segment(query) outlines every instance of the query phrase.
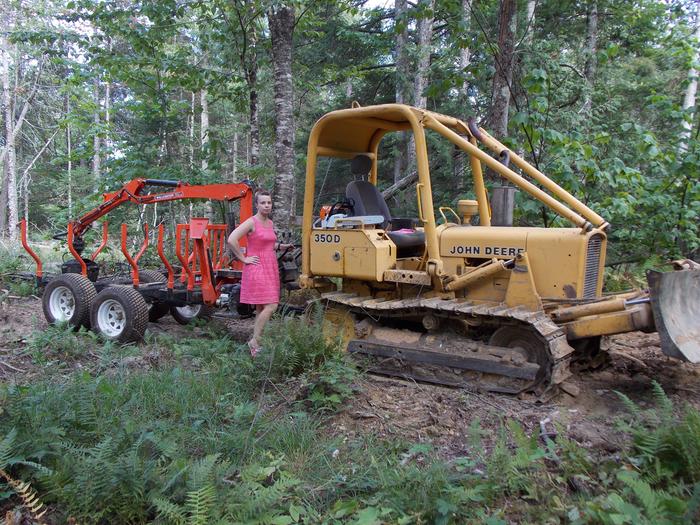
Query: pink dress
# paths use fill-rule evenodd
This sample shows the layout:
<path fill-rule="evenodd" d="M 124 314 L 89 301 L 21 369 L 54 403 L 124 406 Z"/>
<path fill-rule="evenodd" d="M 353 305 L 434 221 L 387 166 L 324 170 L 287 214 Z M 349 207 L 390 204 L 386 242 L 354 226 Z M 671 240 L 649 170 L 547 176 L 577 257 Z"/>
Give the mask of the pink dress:
<path fill-rule="evenodd" d="M 277 240 L 271 220 L 269 226 L 266 227 L 253 215 L 254 231 L 248 234 L 246 257 L 259 256 L 259 264 L 248 264 L 244 265 L 242 276 L 240 302 L 253 305 L 278 303 L 280 295 L 280 286 L 278 266 L 274 245 Z"/>

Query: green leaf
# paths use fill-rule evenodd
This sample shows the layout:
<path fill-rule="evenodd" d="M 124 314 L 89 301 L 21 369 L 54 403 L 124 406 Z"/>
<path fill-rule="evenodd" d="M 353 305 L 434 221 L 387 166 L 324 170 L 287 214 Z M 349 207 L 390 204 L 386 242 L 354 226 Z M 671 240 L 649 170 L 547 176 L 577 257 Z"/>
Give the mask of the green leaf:
<path fill-rule="evenodd" d="M 379 518 L 379 510 L 374 507 L 366 507 L 357 513 L 357 517 L 352 523 L 355 525 L 380 525 L 381 521 Z"/>
<path fill-rule="evenodd" d="M 305 514 L 305 509 L 302 507 L 297 506 L 293 504 L 290 504 L 289 511 L 289 513 L 292 518 L 294 522 L 298 522 L 300 517 Z"/>

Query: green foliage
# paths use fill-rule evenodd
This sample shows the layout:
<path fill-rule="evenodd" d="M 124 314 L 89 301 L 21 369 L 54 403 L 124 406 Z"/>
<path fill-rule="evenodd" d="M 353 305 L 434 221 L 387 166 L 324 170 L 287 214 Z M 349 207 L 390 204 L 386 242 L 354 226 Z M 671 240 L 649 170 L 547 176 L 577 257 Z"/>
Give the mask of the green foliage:
<path fill-rule="evenodd" d="M 347 360 L 337 357 L 326 361 L 316 370 L 308 373 L 305 378 L 305 387 L 307 391 L 306 400 L 314 411 L 323 412 L 334 412 L 341 408 L 346 401 L 354 394 L 353 382 L 357 375 L 356 369 Z"/>
<path fill-rule="evenodd" d="M 610 292 L 617 292 L 634 288 L 647 288 L 646 272 L 653 269 L 657 270 L 666 266 L 666 261 L 656 256 L 652 256 L 639 261 L 633 261 L 629 263 L 624 263 L 616 264 L 611 268 L 606 268 L 604 279 L 604 290 Z M 609 261 L 612 263 L 618 262 L 616 261 Z"/>
<path fill-rule="evenodd" d="M 319 367 L 327 360 L 340 356 L 340 341 L 327 338 L 321 329 L 322 311 L 318 308 L 312 315 L 311 319 L 285 316 L 274 319 L 262 340 L 262 346 L 273 361 L 271 373 L 275 377 L 285 377 L 296 376 Z"/>
<path fill-rule="evenodd" d="M 87 346 L 86 343 L 90 341 L 94 343 L 96 339 L 92 333 L 82 327 L 77 331 L 66 323 L 61 323 L 54 325 L 50 325 L 44 330 L 34 332 L 27 345 L 27 349 L 37 363 L 44 364 L 55 361 L 65 363 L 65 361 L 74 359 L 84 354 Z"/>
<path fill-rule="evenodd" d="M 631 449 L 623 461 L 593 462 L 587 451 L 561 434 L 555 442 L 542 443 L 536 430 L 529 434 L 522 425 L 509 419 L 497 431 L 498 439 L 487 447 L 481 442 L 487 433 L 475 419 L 470 429 L 470 454 L 444 462 L 431 444 L 378 440 L 369 435 L 346 440 L 327 434 L 325 418 L 316 411 L 261 415 L 251 397 L 257 391 L 247 379 L 240 383 L 241 365 L 251 358 L 222 350 L 223 359 L 204 358 L 191 370 L 174 367 L 158 371 L 94 377 L 77 373 L 66 383 L 39 383 L 23 387 L 4 387 L 0 394 L 4 409 L 0 424 L 5 437 L 0 443 L 0 462 L 31 476 L 42 499 L 85 523 L 113 522 L 194 524 L 201 523 L 448 523 L 566 522 L 583 523 L 692 523 L 700 507 L 700 486 L 695 469 L 700 421 L 696 411 L 688 409 L 681 416 L 657 384 L 651 392 L 657 408 L 645 411 L 626 399 L 633 412 L 628 424 L 632 432 Z M 304 377 L 333 377 L 340 360 L 327 359 L 324 365 Z M 561 488 L 575 483 L 583 493 L 570 493 Z M 184 352 L 187 341 L 170 342 Z"/>
<path fill-rule="evenodd" d="M 632 435 L 637 462 L 649 481 L 656 486 L 664 486 L 671 480 L 680 479 L 689 484 L 700 483 L 700 412 L 688 404 L 678 416 L 671 401 L 657 382 L 653 382 L 652 396 L 655 404 L 654 408 L 644 411 L 623 394 L 618 393 L 632 417 L 624 426 Z"/>

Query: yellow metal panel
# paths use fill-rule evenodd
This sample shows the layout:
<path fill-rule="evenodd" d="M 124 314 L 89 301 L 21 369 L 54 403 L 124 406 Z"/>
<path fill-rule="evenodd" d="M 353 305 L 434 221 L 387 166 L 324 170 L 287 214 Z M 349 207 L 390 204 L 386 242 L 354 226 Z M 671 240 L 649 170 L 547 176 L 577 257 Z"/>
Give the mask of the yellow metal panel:
<path fill-rule="evenodd" d="M 449 259 L 460 261 L 496 258 L 503 259 L 511 259 L 520 254 L 527 253 L 529 265 L 534 281 L 537 293 L 543 297 L 565 298 L 570 297 L 582 297 L 583 291 L 588 241 L 592 235 L 602 235 L 601 255 L 598 264 L 598 279 L 596 285 L 596 295 L 600 295 L 605 253 L 605 235 L 597 230 L 584 234 L 578 228 L 546 228 L 459 226 L 453 226 L 440 231 L 440 254 L 444 259 L 446 268 L 457 267 L 458 263 L 448 263 Z"/>
<path fill-rule="evenodd" d="M 586 317 L 566 324 L 562 325 L 567 333 L 567 338 L 571 340 L 601 335 L 607 335 L 639 330 L 650 331 L 654 331 L 654 323 L 650 305 L 647 303 L 634 306 L 625 310 Z"/>
<path fill-rule="evenodd" d="M 345 277 L 369 280 L 375 280 L 376 270 L 377 266 L 373 251 L 368 247 L 346 247 L 344 250 L 344 269 L 343 274 Z"/>
<path fill-rule="evenodd" d="M 516 263 L 512 271 L 507 290 L 505 301 L 510 307 L 523 306 L 534 311 L 542 310 L 542 303 L 536 289 L 533 276 L 530 268 L 528 255 L 525 252 Z"/>
<path fill-rule="evenodd" d="M 581 230 L 571 229 L 535 229 L 527 234 L 527 252 L 539 294 L 544 297 L 568 298 L 582 297 L 587 241 L 588 235 L 582 235 Z"/>
<path fill-rule="evenodd" d="M 310 266 L 312 274 L 317 275 L 355 278 L 367 280 L 382 281 L 385 270 L 394 269 L 396 265 L 396 248 L 394 244 L 385 234 L 383 230 L 369 229 L 312 229 L 310 236 Z"/>

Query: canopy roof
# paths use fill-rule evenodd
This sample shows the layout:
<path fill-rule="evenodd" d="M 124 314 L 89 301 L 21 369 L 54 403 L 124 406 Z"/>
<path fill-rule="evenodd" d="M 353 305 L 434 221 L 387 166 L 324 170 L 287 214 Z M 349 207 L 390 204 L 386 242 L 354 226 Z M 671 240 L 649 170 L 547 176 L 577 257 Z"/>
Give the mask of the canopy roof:
<path fill-rule="evenodd" d="M 334 111 L 323 116 L 314 126 L 309 142 L 309 148 L 316 147 L 319 155 L 342 157 L 352 157 L 359 153 L 373 153 L 379 141 L 384 134 L 391 131 L 403 131 L 412 129 L 412 123 L 421 128 L 423 117 L 428 114 L 460 134 L 468 134 L 466 124 L 455 118 L 400 104 L 386 104 L 363 108 L 358 105 L 348 109 Z"/>

